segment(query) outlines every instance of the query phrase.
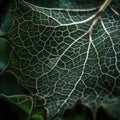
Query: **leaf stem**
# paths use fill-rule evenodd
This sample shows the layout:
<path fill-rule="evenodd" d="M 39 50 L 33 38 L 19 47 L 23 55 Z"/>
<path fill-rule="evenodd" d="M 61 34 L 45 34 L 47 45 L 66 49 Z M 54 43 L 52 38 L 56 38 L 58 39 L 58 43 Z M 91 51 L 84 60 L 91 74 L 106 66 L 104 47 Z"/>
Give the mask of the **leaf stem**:
<path fill-rule="evenodd" d="M 103 12 L 110 4 L 112 1 L 113 0 L 105 0 L 105 1 L 99 10 L 99 12 Z"/>

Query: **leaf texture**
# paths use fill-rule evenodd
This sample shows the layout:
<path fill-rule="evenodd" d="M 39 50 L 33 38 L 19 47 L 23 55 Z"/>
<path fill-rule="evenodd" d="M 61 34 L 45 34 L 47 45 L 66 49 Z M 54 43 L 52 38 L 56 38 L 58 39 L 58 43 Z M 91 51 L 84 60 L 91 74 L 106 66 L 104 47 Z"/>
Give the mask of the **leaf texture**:
<path fill-rule="evenodd" d="M 120 16 L 116 14 L 114 10 L 109 7 L 100 15 L 96 15 L 97 11 L 101 4 L 101 2 L 94 2 L 94 0 L 90 3 L 87 4 L 81 3 L 78 8 L 77 0 L 69 2 L 60 0 L 60 4 L 58 3 L 53 5 L 54 7 L 42 4 L 42 0 L 40 3 L 41 6 L 37 6 L 28 1 L 18 0 L 16 9 L 11 12 L 14 22 L 12 27 L 6 35 L 10 42 L 13 48 L 11 58 L 7 70 L 12 71 L 18 79 L 21 84 L 31 92 L 31 94 L 35 94 L 38 96 L 42 96 L 45 100 L 45 106 L 48 111 L 48 119 L 50 119 L 57 115 L 59 116 L 62 115 L 65 109 L 73 106 L 76 101 L 80 99 L 86 104 L 92 107 L 93 109 L 105 99 L 110 99 L 115 96 L 120 96 L 120 30 Z M 57 8 L 58 4 L 60 6 Z"/>

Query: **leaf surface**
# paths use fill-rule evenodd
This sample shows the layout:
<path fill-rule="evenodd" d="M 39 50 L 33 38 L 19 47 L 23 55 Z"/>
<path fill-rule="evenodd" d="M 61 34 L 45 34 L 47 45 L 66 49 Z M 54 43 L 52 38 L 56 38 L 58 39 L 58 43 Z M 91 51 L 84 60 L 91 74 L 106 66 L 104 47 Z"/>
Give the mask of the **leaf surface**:
<path fill-rule="evenodd" d="M 75 0 L 75 1 L 60 0 L 60 2 L 52 6 L 46 5 L 40 1 L 40 6 L 36 6 L 36 4 L 22 0 L 18 0 L 16 6 L 18 7 L 11 12 L 14 22 L 12 27 L 6 35 L 10 42 L 13 47 L 11 58 L 10 62 L 6 70 L 8 70 L 15 74 L 21 84 L 33 94 L 35 94 L 38 96 L 42 96 L 45 100 L 45 106 L 48 111 L 48 119 L 50 119 L 57 115 L 59 116 L 62 115 L 66 108 L 73 106 L 76 101 L 80 99 L 86 104 L 92 107 L 92 109 L 95 109 L 97 105 L 105 99 L 110 99 L 115 96 L 119 96 L 120 86 L 120 20 L 120 16 L 113 9 L 109 7 L 101 14 L 97 14 L 101 4 L 101 2 L 93 2 L 96 0 L 93 0 L 87 4 L 82 3 L 78 5 L 79 1 Z"/>

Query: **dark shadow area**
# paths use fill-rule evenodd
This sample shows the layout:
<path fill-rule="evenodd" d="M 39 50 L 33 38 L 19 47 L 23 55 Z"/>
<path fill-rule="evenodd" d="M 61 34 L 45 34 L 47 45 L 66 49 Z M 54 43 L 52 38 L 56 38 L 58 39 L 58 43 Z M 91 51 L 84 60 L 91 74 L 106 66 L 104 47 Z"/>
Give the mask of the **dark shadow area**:
<path fill-rule="evenodd" d="M 1 27 L 1 23 L 2 23 L 4 19 L 3 19 L 8 10 L 8 8 L 10 0 L 0 0 L 0 25 Z"/>
<path fill-rule="evenodd" d="M 109 117 L 106 112 L 103 108 L 104 107 L 99 107 L 96 114 L 96 120 L 117 120 L 119 119 L 114 119 Z"/>
<path fill-rule="evenodd" d="M 17 82 L 17 80 L 14 75 L 9 72 L 6 72 L 1 75 L 0 76 L 0 93 L 2 93 L 6 95 L 15 95 L 24 94 L 29 95 L 29 93 L 22 85 Z"/>
<path fill-rule="evenodd" d="M 27 113 L 26 113 L 19 108 L 15 105 L 11 103 L 0 98 L 0 120 L 26 120 L 27 116 Z"/>
<path fill-rule="evenodd" d="M 83 104 L 83 103 L 80 102 L 82 101 L 77 101 L 77 102 L 74 107 L 70 109 L 66 109 L 65 113 L 64 111 L 64 117 L 63 115 L 64 120 L 93 120 L 93 115 L 91 109 Z"/>

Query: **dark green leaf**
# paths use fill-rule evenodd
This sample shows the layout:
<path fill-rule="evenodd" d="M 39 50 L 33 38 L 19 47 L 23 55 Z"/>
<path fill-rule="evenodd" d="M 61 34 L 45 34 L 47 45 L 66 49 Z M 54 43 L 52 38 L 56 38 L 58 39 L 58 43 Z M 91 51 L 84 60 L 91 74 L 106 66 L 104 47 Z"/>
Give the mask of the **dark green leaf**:
<path fill-rule="evenodd" d="M 97 0 L 93 0 L 87 4 L 87 0 L 86 0 L 80 4 L 78 0 L 72 1 L 64 0 L 60 0 L 56 6 L 56 1 L 52 1 L 52 5 L 46 4 L 42 1 L 39 2 L 39 6 L 30 2 L 22 0 L 18 0 L 16 4 L 17 9 L 11 11 L 11 14 L 14 20 L 14 24 L 6 36 L 9 40 L 13 48 L 11 58 L 7 69 L 13 73 L 17 76 L 19 82 L 24 85 L 24 87 L 30 91 L 31 96 L 35 95 L 38 98 L 42 98 L 45 100 L 45 104 L 38 103 L 36 106 L 31 108 L 35 114 L 34 118 L 37 119 L 36 114 L 37 107 L 44 110 L 44 107 L 46 107 L 48 114 L 48 119 L 51 119 L 56 116 L 61 117 L 64 111 L 68 108 L 73 106 L 78 99 L 81 99 L 84 103 L 88 105 L 94 110 L 103 100 L 112 98 L 115 96 L 119 96 L 120 84 L 120 38 L 120 16 L 112 9 L 108 6 L 110 3 L 102 7 L 101 6 L 103 13 L 97 9 L 102 5 L 105 5 L 101 1 L 95 2 Z M 33 100 L 33 97 L 32 97 L 31 98 L 35 104 L 37 99 Z M 31 113 L 31 118 L 33 113 Z M 19 98 L 20 96 L 15 97 Z"/>
<path fill-rule="evenodd" d="M 2 38 L 0 38 L 0 72 L 4 69 L 5 69 L 7 65 L 9 60 L 11 47 L 7 40 Z"/>

